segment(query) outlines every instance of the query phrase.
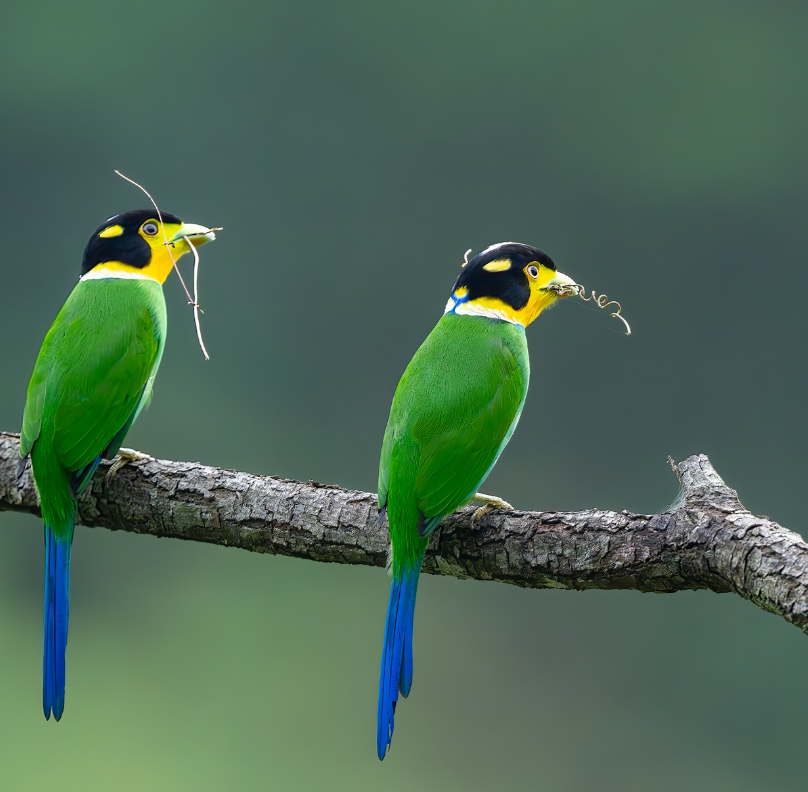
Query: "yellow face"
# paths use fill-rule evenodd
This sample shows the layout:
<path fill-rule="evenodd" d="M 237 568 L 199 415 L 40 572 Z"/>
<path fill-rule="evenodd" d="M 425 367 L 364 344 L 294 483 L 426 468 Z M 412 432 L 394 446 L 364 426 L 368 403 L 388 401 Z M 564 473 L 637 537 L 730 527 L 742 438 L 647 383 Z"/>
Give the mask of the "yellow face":
<path fill-rule="evenodd" d="M 529 296 L 526 304 L 521 309 L 516 309 L 498 297 L 488 296 L 479 297 L 468 302 L 469 307 L 478 307 L 500 314 L 509 321 L 520 324 L 526 327 L 537 318 L 541 311 L 553 304 L 560 297 L 556 292 L 547 288 L 550 285 L 556 285 L 565 283 L 572 284 L 572 279 L 537 261 L 531 261 L 522 268 L 529 290 Z M 505 273 L 514 266 L 509 258 L 502 258 L 489 262 L 482 267 L 487 273 Z M 468 291 L 464 286 L 455 292 L 456 298 L 462 298 Z"/>
<path fill-rule="evenodd" d="M 558 283 L 558 277 L 562 274 L 537 262 L 533 262 L 524 268 L 530 290 L 530 297 L 527 304 L 520 312 L 520 319 L 525 326 L 529 325 L 539 315 L 541 311 L 553 304 L 558 298 L 558 293 L 546 288 L 551 282 Z"/>
<path fill-rule="evenodd" d="M 186 223 L 162 222 L 155 216 L 142 221 L 135 232 L 150 248 L 150 260 L 145 266 L 137 267 L 123 261 L 113 260 L 105 261 L 97 266 L 110 273 L 132 273 L 151 278 L 162 284 L 171 272 L 174 262 L 191 250 L 186 237 L 195 248 L 216 237 L 214 233 L 205 227 Z M 96 234 L 101 239 L 113 239 L 126 233 L 123 226 L 113 223 Z"/>

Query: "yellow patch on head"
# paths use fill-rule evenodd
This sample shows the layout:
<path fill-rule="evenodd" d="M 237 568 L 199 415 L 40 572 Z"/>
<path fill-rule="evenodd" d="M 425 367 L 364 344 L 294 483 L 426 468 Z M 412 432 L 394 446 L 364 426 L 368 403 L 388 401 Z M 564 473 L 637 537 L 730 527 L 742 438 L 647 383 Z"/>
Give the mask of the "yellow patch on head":
<path fill-rule="evenodd" d="M 483 265 L 483 269 L 489 272 L 496 272 L 509 270 L 511 266 L 511 261 L 506 258 L 495 260 Z"/>
<path fill-rule="evenodd" d="M 113 225 L 106 228 L 97 235 L 100 237 L 107 238 L 119 236 L 123 233 L 124 229 L 119 225 Z"/>
<path fill-rule="evenodd" d="M 464 286 L 458 289 L 454 292 L 454 296 L 457 298 L 461 298 L 468 294 L 468 288 Z"/>

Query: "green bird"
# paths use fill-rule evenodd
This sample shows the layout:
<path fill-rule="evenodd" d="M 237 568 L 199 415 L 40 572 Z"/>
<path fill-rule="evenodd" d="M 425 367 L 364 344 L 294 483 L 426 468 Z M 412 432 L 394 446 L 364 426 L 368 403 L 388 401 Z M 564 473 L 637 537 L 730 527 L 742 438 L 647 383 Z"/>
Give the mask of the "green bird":
<path fill-rule="evenodd" d="M 528 390 L 529 364 L 525 327 L 560 296 L 558 287 L 574 285 L 542 250 L 524 244 L 508 242 L 491 246 L 464 264 L 441 318 L 409 363 L 396 389 L 382 445 L 378 485 L 379 521 L 387 514 L 391 541 L 390 567 L 392 582 L 386 621 L 380 679 L 377 724 L 377 754 L 383 760 L 392 739 L 395 709 L 399 691 L 405 698 L 410 691 L 413 670 L 412 647 L 414 609 L 419 576 L 429 537 L 444 516 L 475 499 L 497 506 L 508 506 L 503 501 L 477 493 L 516 428 Z"/>
<path fill-rule="evenodd" d="M 60 719 L 64 710 L 66 649 L 69 607 L 69 566 L 77 497 L 91 479 L 101 459 L 115 457 L 136 417 L 149 403 L 166 336 L 166 308 L 162 286 L 177 259 L 191 249 L 216 237 L 207 227 L 184 223 L 176 216 L 151 210 L 134 210 L 110 218 L 93 233 L 84 252 L 80 278 L 44 339 L 28 388 L 20 442 L 20 455 L 23 461 L 30 454 L 33 474 L 40 495 L 46 547 L 44 612 L 43 703 L 45 718 Z"/>

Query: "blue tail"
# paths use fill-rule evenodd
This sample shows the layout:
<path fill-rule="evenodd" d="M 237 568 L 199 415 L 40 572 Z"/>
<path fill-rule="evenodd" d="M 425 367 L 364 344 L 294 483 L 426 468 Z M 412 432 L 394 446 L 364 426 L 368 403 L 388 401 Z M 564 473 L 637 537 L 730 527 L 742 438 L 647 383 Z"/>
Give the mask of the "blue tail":
<path fill-rule="evenodd" d="M 64 708 L 65 684 L 65 656 L 67 640 L 69 609 L 69 582 L 70 540 L 64 541 L 58 540 L 51 529 L 46 526 L 46 556 L 45 579 L 43 672 L 43 708 L 47 720 L 52 712 L 56 721 L 61 718 Z"/>
<path fill-rule="evenodd" d="M 394 577 L 391 589 L 386 622 L 379 690 L 377 729 L 377 752 L 380 760 L 384 759 L 387 750 L 391 743 L 394 726 L 394 715 L 399 690 L 405 698 L 409 693 L 412 683 L 413 667 L 412 644 L 414 610 L 421 564 L 420 560 L 415 568 L 407 571 L 399 578 Z"/>

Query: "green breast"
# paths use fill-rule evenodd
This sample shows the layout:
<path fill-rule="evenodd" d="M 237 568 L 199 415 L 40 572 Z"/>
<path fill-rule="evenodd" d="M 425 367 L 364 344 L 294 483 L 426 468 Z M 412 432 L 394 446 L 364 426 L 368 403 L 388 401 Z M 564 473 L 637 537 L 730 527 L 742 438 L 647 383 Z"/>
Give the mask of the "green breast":
<path fill-rule="evenodd" d="M 524 329 L 506 322 L 482 317 L 445 314 L 416 353 L 406 370 L 396 391 L 383 445 L 379 481 L 380 505 L 387 503 L 392 530 L 408 530 L 413 526 L 393 524 L 413 522 L 413 506 L 428 518 L 447 514 L 469 500 L 489 472 L 514 429 L 525 400 L 529 376 L 529 363 Z"/>
<path fill-rule="evenodd" d="M 27 453 L 41 436 L 66 470 L 75 470 L 87 464 L 98 455 L 138 409 L 161 356 L 166 334 L 166 309 L 161 285 L 153 281 L 115 278 L 82 281 L 75 287 L 46 336 L 29 386 L 22 431 L 21 453 Z"/>

